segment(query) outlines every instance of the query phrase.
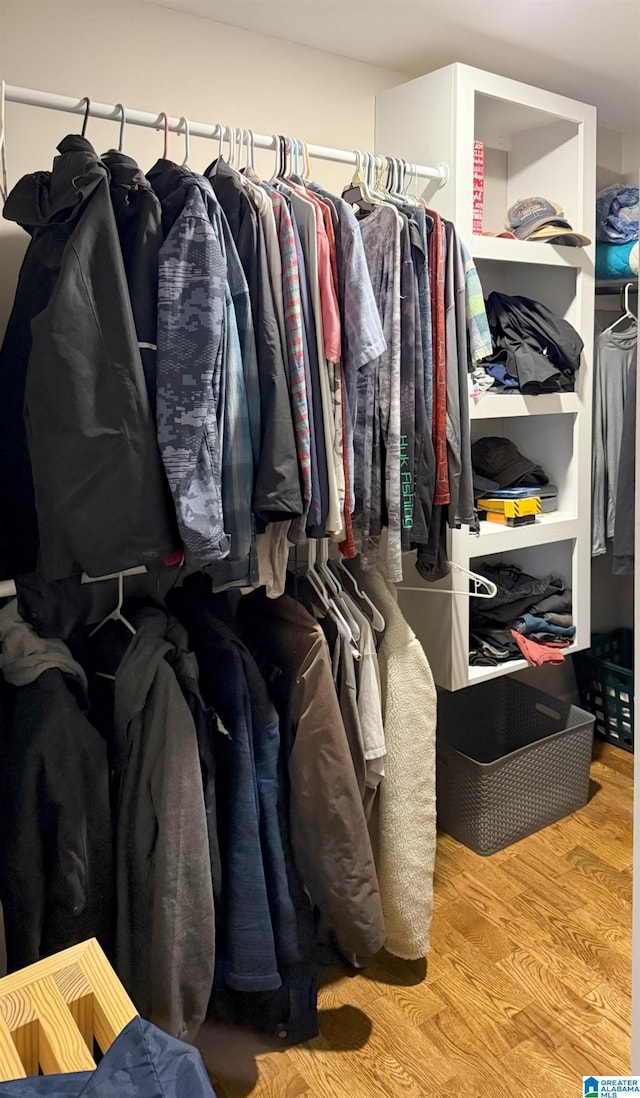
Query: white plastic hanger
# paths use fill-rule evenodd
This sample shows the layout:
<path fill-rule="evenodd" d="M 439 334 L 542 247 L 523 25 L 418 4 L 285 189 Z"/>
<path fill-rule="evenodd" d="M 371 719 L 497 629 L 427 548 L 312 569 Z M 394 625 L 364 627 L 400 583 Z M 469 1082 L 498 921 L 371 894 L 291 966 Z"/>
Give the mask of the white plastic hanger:
<path fill-rule="evenodd" d="M 179 121 L 181 126 L 183 125 L 185 134 L 185 155 L 182 163 L 182 167 L 189 168 L 190 146 L 190 134 L 189 121 L 185 116 L 181 116 Z"/>
<path fill-rule="evenodd" d="M 328 615 L 333 615 L 342 630 L 350 639 L 352 652 L 355 658 L 359 658 L 360 654 L 353 640 L 353 634 L 349 624 L 333 598 L 333 589 L 329 589 L 324 577 L 315 567 L 317 559 L 317 550 L 316 539 L 307 539 L 307 564 L 306 577 L 319 599 L 322 607 Z"/>
<path fill-rule="evenodd" d="M 249 129 L 246 131 L 247 137 L 247 167 L 251 168 L 251 170 L 255 172 L 255 142 L 253 130 Z"/>
<path fill-rule="evenodd" d="M 305 575 L 317 595 L 324 610 L 328 613 L 329 607 L 329 599 L 328 594 L 315 570 L 314 566 L 316 559 L 317 547 L 315 539 L 308 539 L 307 544 L 307 565 Z"/>
<path fill-rule="evenodd" d="M 91 631 L 90 636 L 93 637 L 108 621 L 120 621 L 134 636 L 136 633 L 136 629 L 125 617 L 122 613 L 122 608 L 124 600 L 124 577 L 121 571 L 117 576 L 118 583 L 117 588 L 117 593 L 118 599 L 116 607 Z"/>
<path fill-rule="evenodd" d="M 360 627 L 351 612 L 345 599 L 342 586 L 329 566 L 329 538 L 323 538 L 320 542 L 320 560 L 315 567 L 329 590 L 331 603 L 335 606 L 336 601 L 339 610 L 344 618 L 352 640 L 356 645 L 360 635 Z M 358 650 L 357 659 L 360 654 Z"/>
<path fill-rule="evenodd" d="M 401 586 L 399 590 L 405 591 L 438 594 L 449 596 L 456 596 L 473 598 L 492 599 L 497 595 L 497 587 L 495 583 L 478 574 L 473 572 L 454 562 L 449 562 L 451 569 L 466 576 L 472 585 L 468 591 L 449 590 L 432 587 L 415 587 Z"/>
<path fill-rule="evenodd" d="M 369 609 L 371 618 L 372 625 L 376 632 L 383 632 L 386 627 L 385 619 L 377 607 L 365 591 L 360 588 L 355 577 L 346 566 L 342 558 L 334 562 L 339 571 L 349 582 L 357 598 Z"/>
<path fill-rule="evenodd" d="M 311 172 L 310 157 L 307 142 L 303 140 L 301 141 L 304 157 L 304 169 L 303 178 L 308 181 L 310 180 L 311 176 Z"/>
<path fill-rule="evenodd" d="M 419 206 L 419 201 L 417 197 L 409 193 L 409 186 L 411 182 L 412 175 L 409 169 L 410 167 L 405 160 L 400 160 L 399 165 L 400 177 L 398 191 L 405 204 L 415 207 Z"/>
<path fill-rule="evenodd" d="M 624 286 L 624 302 L 623 306 L 624 310 L 622 314 L 608 327 L 604 330 L 604 334 L 612 332 L 622 321 L 627 320 L 631 321 L 632 325 L 637 325 L 637 318 L 630 308 L 629 301 L 629 297 L 630 291 L 633 287 L 635 283 L 629 282 Z"/>
<path fill-rule="evenodd" d="M 367 160 L 367 166 L 369 190 L 373 197 L 380 203 L 384 203 L 388 202 L 388 195 L 384 193 L 379 189 L 379 185 L 382 169 L 378 162 L 378 158 L 373 154 L 369 152 L 364 154 Z M 386 159 L 382 156 L 381 161 L 386 164 Z"/>

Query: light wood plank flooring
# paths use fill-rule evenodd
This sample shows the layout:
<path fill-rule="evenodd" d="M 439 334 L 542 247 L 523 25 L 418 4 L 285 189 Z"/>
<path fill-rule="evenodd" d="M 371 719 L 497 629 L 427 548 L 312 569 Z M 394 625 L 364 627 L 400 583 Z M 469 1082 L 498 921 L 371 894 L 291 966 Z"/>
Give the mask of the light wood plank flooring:
<path fill-rule="evenodd" d="M 597 742 L 592 769 L 592 799 L 582 811 L 488 859 L 478 857 L 446 835 L 439 837 L 431 952 L 427 962 L 403 963 L 383 953 L 366 973 L 350 976 L 339 970 L 328 970 L 320 996 L 320 1035 L 311 1043 L 285 1051 L 262 1039 L 229 1027 L 205 1026 L 197 1040 L 220 1098 L 396 1098 L 570 1098 L 581 1093 L 581 1075 L 624 1074 L 630 1071 L 632 792 L 633 756 Z"/>

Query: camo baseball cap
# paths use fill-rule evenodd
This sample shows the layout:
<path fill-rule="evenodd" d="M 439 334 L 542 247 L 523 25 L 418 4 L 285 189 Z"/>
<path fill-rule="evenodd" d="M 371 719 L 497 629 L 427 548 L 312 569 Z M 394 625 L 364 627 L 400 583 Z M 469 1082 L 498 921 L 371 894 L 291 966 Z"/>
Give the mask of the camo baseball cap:
<path fill-rule="evenodd" d="M 517 201 L 508 211 L 504 226 L 519 239 L 552 242 L 575 246 L 589 245 L 592 241 L 583 234 L 575 232 L 565 216 L 563 209 L 557 204 L 541 197 L 532 197 Z"/>

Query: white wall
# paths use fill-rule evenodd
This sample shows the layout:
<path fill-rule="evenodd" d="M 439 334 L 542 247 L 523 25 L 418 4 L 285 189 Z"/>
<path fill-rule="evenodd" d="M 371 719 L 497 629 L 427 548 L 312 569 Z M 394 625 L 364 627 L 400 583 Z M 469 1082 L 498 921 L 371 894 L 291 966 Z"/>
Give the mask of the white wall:
<path fill-rule="evenodd" d="M 637 134 L 625 134 L 623 137 L 622 160 L 622 173 L 623 181 L 638 184 L 638 174 L 640 170 L 640 136 Z"/>
<path fill-rule="evenodd" d="M 256 132 L 292 134 L 311 142 L 351 149 L 373 147 L 375 93 L 407 78 L 402 74 L 177 12 L 129 0 L 118 3 L 59 0 L 0 0 L 0 77 L 11 83 L 77 97 L 84 96 L 143 110 L 253 128 Z M 6 104 L 7 155 L 10 186 L 25 173 L 50 167 L 57 143 L 67 133 L 80 131 L 79 117 L 13 104 Z M 4 328 L 27 235 L 15 226 L 0 222 L 1 275 L 0 296 L 0 333 Z M 162 153 L 161 133 L 130 126 L 125 135 L 125 149 L 147 171 Z M 99 152 L 118 143 L 118 123 L 92 120 L 86 133 Z M 314 161 L 314 177 L 339 190 L 348 182 L 351 170 L 343 166 Z M 190 164 L 201 171 L 217 156 L 217 142 L 193 139 Z M 184 147 L 182 138 L 171 134 L 169 156 L 182 161 Z M 270 171 L 274 156 L 263 154 L 258 166 Z"/>

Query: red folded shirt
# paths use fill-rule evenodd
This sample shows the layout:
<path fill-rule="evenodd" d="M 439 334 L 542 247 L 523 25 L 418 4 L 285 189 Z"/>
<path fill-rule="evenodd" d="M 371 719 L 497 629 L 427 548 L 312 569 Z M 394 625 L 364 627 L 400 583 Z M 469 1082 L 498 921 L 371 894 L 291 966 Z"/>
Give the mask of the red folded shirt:
<path fill-rule="evenodd" d="M 569 647 L 571 642 L 567 639 L 562 639 L 542 644 L 511 629 L 512 635 L 516 641 L 525 659 L 533 666 L 540 666 L 544 664 L 553 664 L 558 665 L 564 663 L 564 654 L 560 649 Z"/>

